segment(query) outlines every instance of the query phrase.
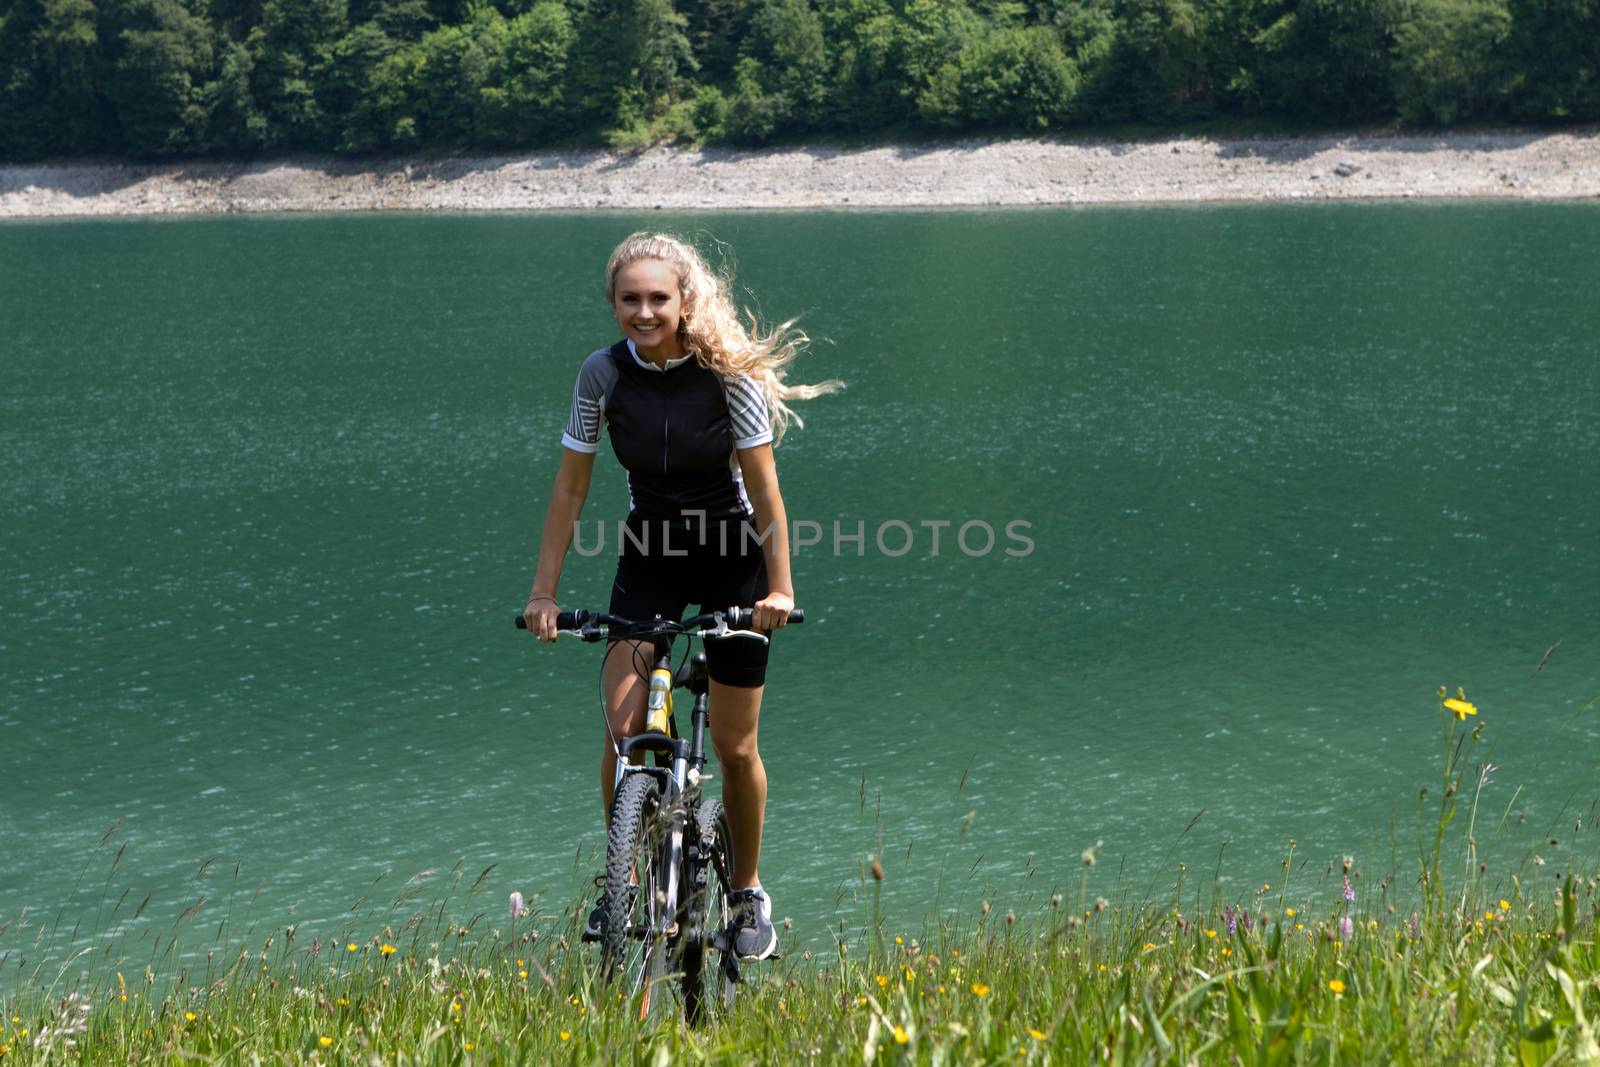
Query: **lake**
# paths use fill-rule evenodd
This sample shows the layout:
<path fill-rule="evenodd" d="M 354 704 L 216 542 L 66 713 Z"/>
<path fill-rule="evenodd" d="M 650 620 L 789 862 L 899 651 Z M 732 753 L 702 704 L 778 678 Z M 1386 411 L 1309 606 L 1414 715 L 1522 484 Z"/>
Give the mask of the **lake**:
<path fill-rule="evenodd" d="M 1600 706 L 1600 209 L 1591 204 L 1366 203 L 821 214 L 280 217 L 0 225 L 0 486 L 7 511 L 0 539 L 0 924 L 22 911 L 88 939 L 151 897 L 138 926 L 166 932 L 202 896 L 196 923 L 377 932 L 405 879 L 426 869 L 453 911 L 498 922 L 512 888 L 553 910 L 574 905 L 598 867 L 596 647 L 539 645 L 509 626 L 526 593 L 578 363 L 616 335 L 601 290 L 605 255 L 632 228 L 649 224 L 727 243 L 748 296 L 769 319 L 796 315 L 816 340 L 793 380 L 844 379 L 848 390 L 798 407 L 806 422 L 777 452 L 787 507 L 804 540 L 793 569 L 807 623 L 776 638 L 761 740 L 772 786 L 763 877 L 804 945 L 870 916 L 869 857 L 882 855 L 884 917 L 912 934 L 933 916 L 971 916 L 984 898 L 1025 915 L 1058 893 L 1165 900 L 1179 876 L 1232 898 L 1277 881 L 1294 838 L 1296 893 L 1325 892 L 1326 866 L 1352 854 L 1368 876 L 1415 880 L 1417 791 L 1440 782 L 1440 686 L 1464 687 L 1485 730 L 1476 758 L 1496 763 L 1477 825 L 1492 881 L 1592 860 Z M 613 559 L 569 557 L 563 606 L 605 607 Z M 591 534 L 626 513 L 626 485 L 604 446 L 585 519 Z"/>

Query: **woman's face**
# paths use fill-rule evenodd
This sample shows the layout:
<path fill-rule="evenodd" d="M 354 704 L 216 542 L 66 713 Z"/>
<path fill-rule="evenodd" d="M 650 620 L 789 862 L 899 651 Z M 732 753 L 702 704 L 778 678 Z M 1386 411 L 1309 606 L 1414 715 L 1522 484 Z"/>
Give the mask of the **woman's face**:
<path fill-rule="evenodd" d="M 613 311 L 625 334 L 642 353 L 675 358 L 682 354 L 678 334 L 682 313 L 682 299 L 677 272 L 668 264 L 659 260 L 641 260 L 621 267 L 615 276 L 613 290 Z"/>

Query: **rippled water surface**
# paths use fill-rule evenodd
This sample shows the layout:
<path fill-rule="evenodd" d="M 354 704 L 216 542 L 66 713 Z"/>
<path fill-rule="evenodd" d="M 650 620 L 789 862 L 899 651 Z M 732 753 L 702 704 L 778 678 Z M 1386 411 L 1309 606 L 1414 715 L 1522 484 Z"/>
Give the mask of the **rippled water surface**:
<path fill-rule="evenodd" d="M 1292 836 L 1312 890 L 1329 859 L 1350 852 L 1375 871 L 1408 870 L 1417 789 L 1438 780 L 1437 687 L 1463 685 L 1480 707 L 1496 781 L 1485 792 L 1508 864 L 1545 837 L 1594 853 L 1571 829 L 1595 801 L 1600 682 L 1600 211 L 1589 205 L 1353 205 L 648 218 L 727 241 L 767 315 L 799 314 L 819 342 L 794 376 L 845 379 L 848 391 L 804 406 L 805 424 L 778 452 L 789 515 L 821 533 L 794 564 L 808 625 L 778 638 L 762 735 L 773 790 L 763 875 L 800 936 L 821 945 L 832 921 L 860 922 L 863 858 L 882 851 L 885 913 L 900 927 L 989 896 L 1021 910 L 1079 886 L 1081 849 L 1105 841 L 1090 892 L 1162 893 L 1182 861 L 1210 875 L 1221 847 L 1227 890 L 1273 880 Z M 585 891 L 599 836 L 594 647 L 539 647 L 507 625 L 526 591 L 575 371 L 587 351 L 613 340 L 598 273 L 610 246 L 640 220 L 617 217 L 296 217 L 0 226 L 0 857 L 0 923 L 24 908 L 92 930 L 126 890 L 161 930 L 203 895 L 212 920 L 365 924 L 415 871 L 462 869 L 459 910 L 494 912 L 514 887 L 558 908 Z M 609 561 L 573 557 L 564 584 L 569 605 L 604 606 Z M 586 519 L 621 518 L 626 487 L 603 455 Z"/>

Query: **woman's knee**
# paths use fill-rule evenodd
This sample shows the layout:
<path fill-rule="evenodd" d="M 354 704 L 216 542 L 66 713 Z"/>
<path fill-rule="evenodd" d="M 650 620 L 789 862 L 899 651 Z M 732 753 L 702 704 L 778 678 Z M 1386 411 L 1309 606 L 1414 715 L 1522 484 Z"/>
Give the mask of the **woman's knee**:
<path fill-rule="evenodd" d="M 759 765 L 761 760 L 758 747 L 758 740 L 756 732 L 752 730 L 728 735 L 713 737 L 713 743 L 719 763 L 725 771 L 730 773 Z"/>

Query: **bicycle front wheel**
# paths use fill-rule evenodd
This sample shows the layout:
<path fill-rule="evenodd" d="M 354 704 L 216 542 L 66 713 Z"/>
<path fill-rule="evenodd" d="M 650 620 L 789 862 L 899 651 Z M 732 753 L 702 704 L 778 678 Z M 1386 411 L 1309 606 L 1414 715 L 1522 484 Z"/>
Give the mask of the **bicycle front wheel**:
<path fill-rule="evenodd" d="M 725 933 L 730 913 L 728 900 L 733 868 L 733 845 L 723 804 L 717 800 L 705 800 L 696 807 L 693 846 L 687 850 L 685 886 L 687 897 L 684 912 L 681 964 L 685 1015 L 690 1025 L 699 1025 L 731 1008 L 736 994 L 737 964 L 731 957 L 732 945 L 724 947 L 722 956 L 711 955 L 712 940 Z"/>
<path fill-rule="evenodd" d="M 667 822 L 664 817 L 661 786 L 648 774 L 630 774 L 623 779 L 613 800 L 603 891 L 602 972 L 607 981 L 620 983 L 620 992 L 637 1001 L 640 1020 L 650 1018 L 662 999 L 670 1000 L 663 981 L 666 975 Z"/>

